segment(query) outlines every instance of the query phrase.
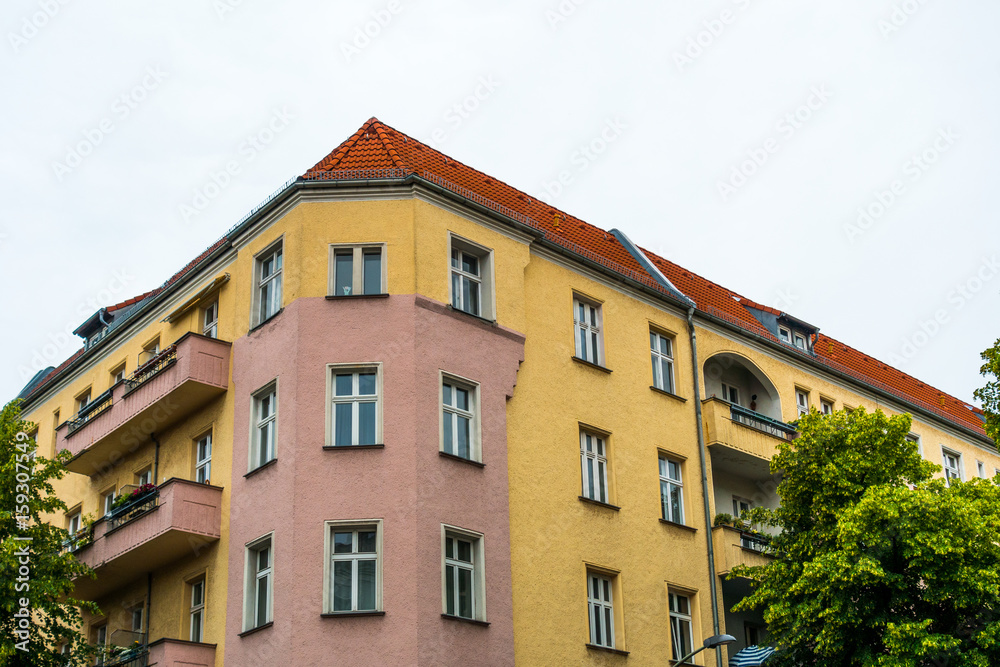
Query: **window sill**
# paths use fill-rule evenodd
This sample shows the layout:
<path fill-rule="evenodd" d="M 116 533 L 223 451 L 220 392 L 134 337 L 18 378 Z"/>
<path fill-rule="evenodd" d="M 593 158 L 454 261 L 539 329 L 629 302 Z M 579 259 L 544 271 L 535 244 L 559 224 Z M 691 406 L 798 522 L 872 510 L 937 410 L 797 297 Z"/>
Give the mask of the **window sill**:
<path fill-rule="evenodd" d="M 321 618 L 331 618 L 354 617 L 378 617 L 386 615 L 384 611 L 356 611 L 354 612 L 327 612 L 320 615 Z"/>
<path fill-rule="evenodd" d="M 260 322 L 249 329 L 248 334 L 251 333 L 264 326 L 276 318 L 285 310 L 281 308 L 265 320 Z"/>
<path fill-rule="evenodd" d="M 626 657 L 630 654 L 628 653 L 630 652 L 587 643 L 586 646 L 588 649 L 598 651 L 607 652 Z"/>
<path fill-rule="evenodd" d="M 322 449 L 329 451 L 363 450 L 380 449 L 385 449 L 385 444 L 371 444 L 369 445 L 324 445 Z"/>
<path fill-rule="evenodd" d="M 697 528 L 683 524 L 678 523 L 661 518 L 660 517 L 659 521 L 664 524 L 677 528 L 689 531 L 693 533 L 697 532 Z"/>
<path fill-rule="evenodd" d="M 444 619 L 472 624 L 484 627 L 490 626 L 489 622 L 479 620 L 475 619 L 466 618 L 442 613 L 441 616 Z"/>
<path fill-rule="evenodd" d="M 445 452 L 439 450 L 439 456 L 444 458 L 471 465 L 480 468 L 484 468 L 485 464 L 481 462 L 459 456 Z"/>
<path fill-rule="evenodd" d="M 683 402 L 687 402 L 687 399 L 674 393 L 663 390 L 658 388 L 654 386 L 650 386 L 650 389 L 655 392 L 672 398 L 679 401 Z"/>
<path fill-rule="evenodd" d="M 591 504 L 608 509 L 615 511 L 620 511 L 621 507 L 617 506 L 583 496 L 578 496 L 579 500 L 586 503 Z"/>
<path fill-rule="evenodd" d="M 496 320 L 488 318 L 457 308 L 448 303 L 447 308 L 453 312 L 469 317 L 470 317 L 495 327 L 497 324 Z"/>
<path fill-rule="evenodd" d="M 376 299 L 387 298 L 391 295 L 387 293 L 378 293 L 376 294 L 361 294 L 339 295 L 327 295 L 325 300 L 338 300 L 361 299 Z"/>
<path fill-rule="evenodd" d="M 582 365 L 610 374 L 614 371 L 604 366 L 588 361 L 576 356 L 572 356 L 572 360 Z"/>
<path fill-rule="evenodd" d="M 273 626 L 273 621 L 267 623 L 248 630 L 244 632 L 238 634 L 238 637 L 242 638 L 250 635 Z"/>
<path fill-rule="evenodd" d="M 261 465 L 245 474 L 244 478 L 250 477 L 263 470 L 271 467 L 278 462 L 276 457 L 266 463 Z"/>

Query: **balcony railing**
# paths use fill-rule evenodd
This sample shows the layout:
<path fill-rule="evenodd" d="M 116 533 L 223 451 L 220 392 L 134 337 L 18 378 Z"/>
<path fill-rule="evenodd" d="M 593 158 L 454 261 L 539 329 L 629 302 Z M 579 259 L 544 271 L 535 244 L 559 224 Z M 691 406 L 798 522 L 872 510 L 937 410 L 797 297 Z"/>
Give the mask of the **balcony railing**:
<path fill-rule="evenodd" d="M 104 667 L 146 667 L 149 663 L 149 649 L 147 645 L 147 637 L 145 633 L 122 630 L 116 630 L 111 637 L 111 643 L 103 648 L 103 652 L 99 654 L 98 664 Z"/>
<path fill-rule="evenodd" d="M 752 464 L 757 462 L 765 468 L 776 452 L 779 441 L 788 441 L 794 439 L 798 434 L 794 427 L 765 415 L 713 397 L 703 401 L 703 421 L 705 429 L 706 444 L 711 448 L 723 448 L 730 453 L 725 456 L 732 459 L 732 464 L 738 466 L 742 462 Z M 713 456 L 713 460 L 722 452 L 717 450 Z"/>
<path fill-rule="evenodd" d="M 715 559 L 716 572 L 720 575 L 726 575 L 737 565 L 757 566 L 766 565 L 774 558 L 767 537 L 752 532 L 729 526 L 715 526 L 712 531 Z"/>
<path fill-rule="evenodd" d="M 107 532 L 115 530 L 129 522 L 140 517 L 158 506 L 159 496 L 159 489 L 153 488 L 132 498 L 123 504 L 115 508 L 105 517 L 108 523 Z"/>
<path fill-rule="evenodd" d="M 125 379 L 126 384 L 130 390 L 134 390 L 169 366 L 177 361 L 177 345 L 171 345 L 138 368 L 132 375 Z"/>
<path fill-rule="evenodd" d="M 797 432 L 795 427 L 735 404 L 730 404 L 730 415 L 732 421 L 783 439 L 790 440 L 796 438 Z"/>
<path fill-rule="evenodd" d="M 75 418 L 68 420 L 67 424 L 69 432 L 73 432 L 101 414 L 112 406 L 112 390 L 109 389 L 80 409 Z"/>

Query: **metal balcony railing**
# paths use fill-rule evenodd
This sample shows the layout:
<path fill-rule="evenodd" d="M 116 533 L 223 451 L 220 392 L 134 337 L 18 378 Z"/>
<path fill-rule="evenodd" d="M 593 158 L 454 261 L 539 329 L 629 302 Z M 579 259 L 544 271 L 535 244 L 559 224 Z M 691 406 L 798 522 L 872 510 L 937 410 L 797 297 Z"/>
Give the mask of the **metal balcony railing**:
<path fill-rule="evenodd" d="M 158 506 L 159 498 L 159 489 L 155 488 L 149 491 L 139 495 L 124 504 L 113 509 L 106 517 L 108 524 L 107 532 L 112 531 L 147 513 Z"/>
<path fill-rule="evenodd" d="M 116 630 L 111 637 L 111 643 L 104 647 L 102 652 L 98 656 L 97 664 L 103 667 L 147 667 L 149 658 L 149 651 L 146 633 L 122 630 Z"/>
<path fill-rule="evenodd" d="M 796 429 L 790 425 L 732 403 L 730 407 L 732 421 L 765 433 L 787 440 L 793 440 L 797 434 Z"/>
<path fill-rule="evenodd" d="M 171 345 L 137 369 L 131 376 L 124 380 L 130 391 L 138 387 L 156 375 L 165 368 L 177 360 L 177 349 L 175 345 Z"/>
<path fill-rule="evenodd" d="M 751 550 L 763 554 L 771 554 L 770 541 L 766 537 L 758 533 L 745 531 L 741 531 L 740 540 L 740 544 L 742 548 Z"/>
<path fill-rule="evenodd" d="M 112 390 L 109 389 L 80 409 L 75 418 L 67 420 L 69 432 L 72 432 L 81 427 L 100 414 L 112 407 Z"/>

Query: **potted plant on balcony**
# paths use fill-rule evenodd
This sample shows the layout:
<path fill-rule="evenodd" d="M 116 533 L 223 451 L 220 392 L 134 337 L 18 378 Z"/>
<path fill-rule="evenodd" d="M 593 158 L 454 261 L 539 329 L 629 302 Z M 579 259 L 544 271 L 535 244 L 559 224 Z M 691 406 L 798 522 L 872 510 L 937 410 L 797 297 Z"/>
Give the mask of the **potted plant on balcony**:
<path fill-rule="evenodd" d="M 113 501 L 109 517 L 114 518 L 128 511 L 156 492 L 157 488 L 155 484 L 144 484 L 132 490 L 130 493 L 121 494 Z"/>

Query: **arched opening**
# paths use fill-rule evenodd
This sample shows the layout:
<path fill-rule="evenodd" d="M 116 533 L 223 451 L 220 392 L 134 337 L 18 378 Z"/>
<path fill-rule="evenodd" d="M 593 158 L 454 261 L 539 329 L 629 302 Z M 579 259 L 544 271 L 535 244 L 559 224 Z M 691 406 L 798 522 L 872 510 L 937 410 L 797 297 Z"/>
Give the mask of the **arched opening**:
<path fill-rule="evenodd" d="M 782 419 L 780 396 L 775 386 L 766 375 L 749 359 L 733 353 L 719 353 L 704 361 L 704 391 L 707 398 L 714 397 L 724 400 L 778 421 Z"/>

